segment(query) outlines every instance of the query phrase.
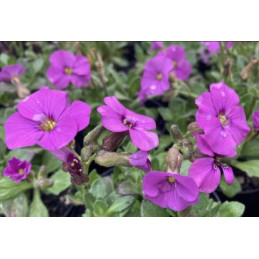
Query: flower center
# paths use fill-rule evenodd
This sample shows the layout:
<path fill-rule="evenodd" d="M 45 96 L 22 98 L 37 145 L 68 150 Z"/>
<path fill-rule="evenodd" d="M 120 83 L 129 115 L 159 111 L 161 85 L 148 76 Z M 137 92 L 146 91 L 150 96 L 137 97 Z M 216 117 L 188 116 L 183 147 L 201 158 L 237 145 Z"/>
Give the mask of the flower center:
<path fill-rule="evenodd" d="M 69 75 L 73 74 L 73 72 L 72 68 L 66 67 L 64 70 L 65 74 Z"/>
<path fill-rule="evenodd" d="M 225 115 L 224 113 L 220 113 L 218 116 L 219 119 L 222 126 L 226 126 L 229 122 L 229 121 Z"/>
<path fill-rule="evenodd" d="M 177 61 L 173 61 L 173 69 L 176 69 L 178 65 Z"/>
<path fill-rule="evenodd" d="M 161 80 L 162 78 L 162 74 L 160 73 L 159 72 L 156 76 L 157 80 Z"/>
<path fill-rule="evenodd" d="M 134 127 L 133 126 L 133 124 L 129 122 L 128 122 L 126 118 L 124 118 L 122 122 L 123 122 L 124 125 L 129 127 L 130 128 Z"/>
<path fill-rule="evenodd" d="M 24 173 L 24 170 L 23 169 L 19 169 L 18 173 L 21 175 L 25 174 Z"/>
<path fill-rule="evenodd" d="M 47 119 L 46 121 L 41 124 L 40 125 L 40 129 L 44 130 L 42 131 L 47 131 L 47 132 L 51 131 L 56 127 L 56 123 L 55 121 L 51 119 Z"/>
<path fill-rule="evenodd" d="M 175 183 L 176 179 L 173 177 L 169 177 L 168 180 L 170 183 Z"/>

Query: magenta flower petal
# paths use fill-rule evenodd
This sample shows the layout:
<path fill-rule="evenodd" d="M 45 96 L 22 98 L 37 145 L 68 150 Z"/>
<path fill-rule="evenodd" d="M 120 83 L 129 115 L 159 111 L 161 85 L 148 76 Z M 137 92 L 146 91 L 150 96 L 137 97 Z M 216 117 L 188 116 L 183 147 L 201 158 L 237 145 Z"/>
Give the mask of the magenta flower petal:
<path fill-rule="evenodd" d="M 151 168 L 151 163 L 149 159 L 148 158 L 149 153 L 145 151 L 140 150 L 140 151 L 135 152 L 135 153 L 130 155 L 129 157 L 130 161 L 129 161 L 131 165 L 140 169 L 144 171 L 149 172 Z"/>
<path fill-rule="evenodd" d="M 52 84 L 56 87 L 61 89 L 65 88 L 69 85 L 71 80 L 71 76 L 65 76 L 63 70 L 59 70 L 61 69 L 53 66 L 50 66 L 47 71 L 47 77 L 51 83 Z"/>
<path fill-rule="evenodd" d="M 178 62 L 180 62 L 185 59 L 185 55 L 186 56 L 184 48 L 181 46 L 173 45 L 169 47 L 168 47 L 165 52 L 166 56 L 172 60 Z"/>
<path fill-rule="evenodd" d="M 68 120 L 65 118 L 58 122 L 56 126 L 53 130 L 49 132 L 45 132 L 42 137 L 38 142 L 38 145 L 48 150 L 54 150 L 59 149 L 67 145 L 72 140 L 73 140 L 76 135 L 78 130 L 78 126 L 76 122 L 72 119 Z"/>
<path fill-rule="evenodd" d="M 28 146 L 32 146 L 36 144 L 38 140 L 42 137 L 43 133 L 37 128 L 37 124 L 35 122 L 23 117 L 20 113 L 15 113 L 8 118 L 4 126 L 5 130 L 6 137 L 5 141 L 8 148 L 11 149 L 19 148 Z"/>
<path fill-rule="evenodd" d="M 200 192 L 209 193 L 215 191 L 219 184 L 221 175 L 219 167 L 215 165 L 214 160 L 213 158 L 202 158 L 194 161 L 191 166 L 189 170 L 188 175 L 193 178 L 196 183 L 198 187 Z"/>
<path fill-rule="evenodd" d="M 83 56 L 76 56 L 75 59 L 75 61 L 73 65 L 73 72 L 79 76 L 87 76 L 90 81 L 90 75 L 91 77 L 90 70 L 90 65 L 87 58 Z"/>
<path fill-rule="evenodd" d="M 31 164 L 30 163 L 26 161 L 22 161 L 14 157 L 12 159 L 8 161 L 8 165 L 7 166 L 3 171 L 3 176 L 8 177 L 10 177 L 11 180 L 17 183 L 18 183 L 26 178 L 30 172 L 31 168 Z"/>
<path fill-rule="evenodd" d="M 58 120 L 63 112 L 69 105 L 68 93 L 64 91 L 52 90 L 47 87 L 42 87 L 40 90 L 34 93 L 27 97 L 18 104 L 18 110 L 21 115 L 26 118 L 31 120 L 38 121 L 42 119 L 42 116 L 50 116 L 53 120 Z"/>
<path fill-rule="evenodd" d="M 203 43 L 211 54 L 218 53 L 220 49 L 220 45 L 218 41 L 208 41 L 204 43 Z"/>
<path fill-rule="evenodd" d="M 61 118 L 68 120 L 71 118 L 76 122 L 78 127 L 77 131 L 80 131 L 87 127 L 89 123 L 90 119 L 91 107 L 87 104 L 81 101 L 74 101 L 71 106 L 67 108 L 65 112 L 62 114 Z"/>
<path fill-rule="evenodd" d="M 224 175 L 224 177 L 226 181 L 229 185 L 233 184 L 234 178 L 233 169 L 231 167 L 223 165 L 221 165 L 222 170 Z"/>
<path fill-rule="evenodd" d="M 161 41 L 155 41 L 151 44 L 151 48 L 150 46 L 151 50 L 158 50 L 163 48 L 163 42 Z"/>
<path fill-rule="evenodd" d="M 228 49 L 232 47 L 233 45 L 233 41 L 228 41 L 226 44 L 226 49 Z"/>
<path fill-rule="evenodd" d="M 192 68 L 190 62 L 186 60 L 184 60 L 178 64 L 177 68 L 175 68 L 174 72 L 177 78 L 183 81 L 185 81 L 190 75 L 192 71 Z"/>
<path fill-rule="evenodd" d="M 253 115 L 253 126 L 255 130 L 255 131 L 259 131 L 259 110 L 258 110 L 254 112 Z"/>
<path fill-rule="evenodd" d="M 11 83 L 11 79 L 15 77 L 20 77 L 26 70 L 27 69 L 23 67 L 22 64 L 18 63 L 18 64 L 9 65 L 2 68 L 2 69 L 0 73 L 0 82 Z"/>
<path fill-rule="evenodd" d="M 144 151 L 148 151 L 158 146 L 159 142 L 159 140 L 157 134 L 153 132 L 151 132 L 135 128 L 137 129 L 130 129 L 129 132 L 131 139 L 135 146 Z"/>
<path fill-rule="evenodd" d="M 195 131 L 194 135 L 196 139 L 198 148 L 200 152 L 204 154 L 212 157 L 214 156 L 214 152 L 213 152 L 205 139 L 204 135 L 199 134 L 196 132 Z"/>
<path fill-rule="evenodd" d="M 170 208 L 173 210 L 178 211 L 182 210 L 198 201 L 198 188 L 194 180 L 190 177 L 170 173 L 153 171 L 148 173 L 144 176 L 142 188 L 146 199 L 150 201 L 163 208 Z"/>
<path fill-rule="evenodd" d="M 113 132 L 124 132 L 128 131 L 130 135 L 132 142 L 140 149 L 144 151 L 148 151 L 158 145 L 158 137 L 155 133 L 147 131 L 148 130 L 157 128 L 155 122 L 153 119 L 146 116 L 135 113 L 127 109 L 119 102 L 115 96 L 111 96 L 113 97 L 108 97 L 104 98 L 106 105 L 101 105 L 103 106 L 98 107 L 97 111 L 102 115 L 102 125 L 107 129 Z"/>
<path fill-rule="evenodd" d="M 68 51 L 62 50 L 58 50 L 54 52 L 51 55 L 49 60 L 51 64 L 53 64 L 56 68 L 60 68 L 62 69 L 66 67 L 72 67 L 76 59 L 74 54 Z"/>
<path fill-rule="evenodd" d="M 86 87 L 87 83 L 89 82 L 91 78 L 89 74 L 89 76 L 82 76 L 72 75 L 70 78 L 72 84 L 76 86 L 77 88 L 81 88 Z"/>

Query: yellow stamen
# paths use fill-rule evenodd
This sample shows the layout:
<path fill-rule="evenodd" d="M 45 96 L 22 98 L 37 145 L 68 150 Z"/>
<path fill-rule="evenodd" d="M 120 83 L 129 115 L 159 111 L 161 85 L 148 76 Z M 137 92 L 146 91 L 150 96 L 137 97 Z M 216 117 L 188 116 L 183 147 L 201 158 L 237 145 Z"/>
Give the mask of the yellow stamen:
<path fill-rule="evenodd" d="M 18 173 L 21 175 L 24 174 L 24 170 L 23 169 L 19 169 Z"/>
<path fill-rule="evenodd" d="M 124 125 L 129 127 L 130 128 L 134 127 L 133 126 L 133 124 L 128 122 L 126 119 L 123 119 L 123 123 Z"/>
<path fill-rule="evenodd" d="M 162 78 L 162 74 L 160 73 L 156 75 L 156 78 L 159 80 L 163 79 Z"/>
<path fill-rule="evenodd" d="M 65 71 L 65 74 L 69 75 L 73 74 L 73 70 L 70 68 L 66 67 L 64 71 Z"/>
<path fill-rule="evenodd" d="M 170 183 L 174 183 L 176 181 L 174 177 L 169 177 L 168 180 Z"/>
<path fill-rule="evenodd" d="M 51 119 L 48 119 L 40 125 L 40 129 L 44 130 L 42 131 L 47 131 L 47 132 L 51 131 L 56 127 L 56 123 L 55 121 Z"/>
<path fill-rule="evenodd" d="M 219 119 L 222 126 L 223 125 L 224 126 L 228 124 L 229 121 L 228 120 L 224 114 L 222 113 L 221 112 L 218 116 Z"/>
<path fill-rule="evenodd" d="M 75 165 L 76 164 L 72 162 L 71 165 L 71 167 L 74 167 Z"/>

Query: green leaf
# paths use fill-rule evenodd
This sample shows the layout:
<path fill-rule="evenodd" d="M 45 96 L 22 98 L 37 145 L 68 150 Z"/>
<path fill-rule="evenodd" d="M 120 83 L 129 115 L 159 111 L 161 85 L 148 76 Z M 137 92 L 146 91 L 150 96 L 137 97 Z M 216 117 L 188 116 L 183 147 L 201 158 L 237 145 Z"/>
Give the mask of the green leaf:
<path fill-rule="evenodd" d="M 19 182 L 21 183 L 16 183 L 10 180 L 9 178 L 3 177 L 4 178 L 0 178 L 0 201 L 4 201 L 6 200 L 13 199 L 17 196 L 22 192 L 31 188 L 32 188 L 32 184 L 25 181 Z"/>
<path fill-rule="evenodd" d="M 119 184 L 117 188 L 117 192 L 122 195 L 127 195 L 142 194 L 139 191 L 138 186 L 130 179 L 128 179 L 124 181 Z"/>
<path fill-rule="evenodd" d="M 41 71 L 43 67 L 44 63 L 44 60 L 43 59 L 39 59 L 39 58 L 35 60 L 32 65 L 33 69 L 35 73 L 35 74 Z"/>
<path fill-rule="evenodd" d="M 234 178 L 234 181 L 232 185 L 228 185 L 224 178 L 223 177 L 221 178 L 220 187 L 222 191 L 228 198 L 232 198 L 239 193 L 242 189 L 240 184 L 238 180 L 236 179 L 238 178 Z"/>
<path fill-rule="evenodd" d="M 169 215 L 166 210 L 156 205 L 149 201 L 145 200 L 143 200 L 141 206 L 141 217 L 169 217 Z"/>
<path fill-rule="evenodd" d="M 26 195 L 23 193 L 22 193 L 13 200 L 8 200 L 3 202 L 2 205 L 2 210 L 6 217 L 26 217 L 28 214 L 28 203 Z"/>
<path fill-rule="evenodd" d="M 63 191 L 67 189 L 71 184 L 70 177 L 69 173 L 66 173 L 62 170 L 60 170 L 58 171 L 52 175 L 50 179 L 54 180 L 53 181 L 53 186 L 49 187 L 47 190 L 51 193 L 57 195 L 58 195 Z"/>
<path fill-rule="evenodd" d="M 94 206 L 95 200 L 94 196 L 90 193 L 86 193 L 84 196 L 84 200 L 86 208 L 92 210 L 94 210 Z"/>
<path fill-rule="evenodd" d="M 24 160 L 29 161 L 33 158 L 34 154 L 34 151 L 32 149 L 28 149 L 24 148 L 25 149 L 15 149 L 10 151 L 7 156 L 7 160 L 11 159 L 11 158 L 15 157 L 21 160 Z"/>
<path fill-rule="evenodd" d="M 106 215 L 106 214 L 108 207 L 105 201 L 101 199 L 100 199 L 96 200 L 96 201 L 94 205 L 94 210 L 93 212 L 95 217 L 105 217 Z"/>
<path fill-rule="evenodd" d="M 233 162 L 232 160 L 231 164 L 235 167 L 245 172 L 251 177 L 259 177 L 259 160 L 248 160 L 250 161 L 241 162 L 235 161 Z"/>
<path fill-rule="evenodd" d="M 248 158 L 252 159 L 258 157 L 259 151 L 259 139 L 256 139 L 250 142 L 245 143 L 242 149 L 241 156 L 242 157 Z"/>
<path fill-rule="evenodd" d="M 29 217 L 47 217 L 49 216 L 48 211 L 46 207 L 42 201 L 40 195 L 40 191 L 38 189 L 34 189 L 34 195 L 33 200 L 30 206 L 29 213 Z"/>
<path fill-rule="evenodd" d="M 231 202 L 225 201 L 221 206 L 218 213 L 220 217 L 240 217 L 243 215 L 245 208 L 245 207 L 242 203 L 236 202 Z"/>
<path fill-rule="evenodd" d="M 190 167 L 192 163 L 188 160 L 184 160 L 182 163 L 180 171 L 182 175 L 188 175 L 188 172 Z"/>
<path fill-rule="evenodd" d="M 169 109 L 167 108 L 159 107 L 158 110 L 159 113 L 165 121 L 173 121 L 174 117 L 173 112 Z"/>
<path fill-rule="evenodd" d="M 99 198 L 104 198 L 110 194 L 113 190 L 113 183 L 110 177 L 106 177 L 102 178 L 99 178 L 94 181 L 91 186 L 89 191 L 94 197 Z"/>
<path fill-rule="evenodd" d="M 107 212 L 107 216 L 123 216 L 128 212 L 130 208 L 133 204 L 135 199 L 131 196 L 120 196 L 120 197 L 116 199 L 114 203 L 109 207 Z"/>

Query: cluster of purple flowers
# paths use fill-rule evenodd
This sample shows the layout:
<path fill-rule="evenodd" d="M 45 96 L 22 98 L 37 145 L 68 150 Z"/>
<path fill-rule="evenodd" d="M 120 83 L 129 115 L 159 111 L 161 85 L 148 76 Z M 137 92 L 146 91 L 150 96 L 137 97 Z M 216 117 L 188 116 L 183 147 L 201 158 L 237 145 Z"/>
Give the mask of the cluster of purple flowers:
<path fill-rule="evenodd" d="M 244 109 L 243 107 L 239 105 L 239 98 L 235 91 L 222 82 L 210 84 L 210 92 L 205 92 L 195 100 L 198 107 L 196 115 L 196 121 L 200 129 L 203 129 L 204 134 L 195 134 L 197 145 L 201 153 L 207 156 L 207 157 L 195 160 L 191 166 L 188 174 L 195 180 L 199 188 L 199 191 L 207 193 L 213 192 L 219 184 L 220 180 L 221 171 L 223 171 L 224 176 L 228 184 L 233 184 L 233 173 L 232 168 L 220 162 L 220 159 L 224 157 L 232 157 L 236 155 L 235 149 L 246 137 L 250 130 L 247 124 Z"/>
<path fill-rule="evenodd" d="M 161 95 L 170 88 L 169 76 L 173 73 L 176 78 L 183 81 L 187 79 L 191 75 L 192 68 L 188 60 L 186 60 L 186 54 L 184 49 L 182 46 L 172 45 L 164 50 L 159 52 L 155 57 L 150 60 L 148 60 L 144 68 L 144 72 L 141 81 L 141 88 L 138 94 L 138 96 L 142 103 L 151 95 Z M 161 42 L 154 42 L 151 47 L 153 49 L 161 49 L 162 47 Z"/>

